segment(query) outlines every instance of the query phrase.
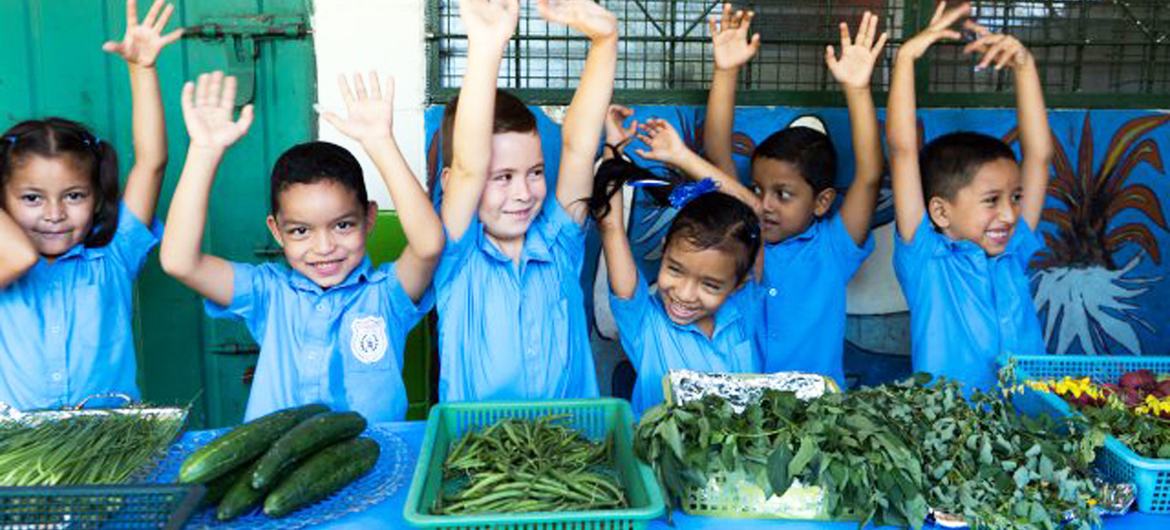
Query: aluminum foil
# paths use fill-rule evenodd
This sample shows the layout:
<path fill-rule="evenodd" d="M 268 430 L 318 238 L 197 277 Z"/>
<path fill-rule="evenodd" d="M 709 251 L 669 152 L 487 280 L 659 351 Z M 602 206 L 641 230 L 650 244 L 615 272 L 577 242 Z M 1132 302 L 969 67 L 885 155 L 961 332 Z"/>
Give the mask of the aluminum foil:
<path fill-rule="evenodd" d="M 1095 478 L 1094 483 L 1097 489 L 1097 509 L 1104 515 L 1123 515 L 1129 512 L 1135 501 L 1136 497 L 1135 485 L 1131 483 L 1109 483 L 1099 478 Z"/>
<path fill-rule="evenodd" d="M 798 399 L 807 400 L 816 398 L 828 391 L 835 391 L 835 387 L 821 375 L 798 372 L 779 372 L 771 374 L 705 373 L 686 370 L 673 370 L 668 373 L 669 385 L 669 394 L 674 403 L 683 404 L 712 395 L 726 399 L 736 413 L 741 413 L 748 405 L 759 401 L 765 389 L 794 392 Z"/>

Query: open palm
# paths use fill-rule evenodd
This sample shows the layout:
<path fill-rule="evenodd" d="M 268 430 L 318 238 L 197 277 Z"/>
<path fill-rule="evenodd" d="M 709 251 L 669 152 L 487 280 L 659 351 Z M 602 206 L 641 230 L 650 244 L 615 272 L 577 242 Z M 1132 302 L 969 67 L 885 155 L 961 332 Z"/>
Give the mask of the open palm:
<path fill-rule="evenodd" d="M 617 34 L 617 19 L 613 14 L 600 4 L 592 0 L 538 0 L 537 7 L 540 15 L 548 21 L 568 26 L 583 34 L 590 39 L 606 38 Z"/>
<path fill-rule="evenodd" d="M 238 120 L 232 120 L 236 90 L 236 78 L 229 76 L 225 78 L 222 72 L 217 72 L 200 75 L 196 83 L 189 82 L 185 84 L 182 95 L 182 111 L 192 146 L 225 149 L 240 139 L 247 131 L 253 119 L 252 105 L 246 105 L 240 113 Z"/>
<path fill-rule="evenodd" d="M 519 9 L 518 0 L 461 0 L 459 5 L 462 22 L 468 35 L 469 41 L 476 42 L 490 43 L 502 49 L 511 38 L 515 30 L 519 15 Z"/>
<path fill-rule="evenodd" d="M 144 67 L 154 66 L 162 49 L 180 38 L 183 32 L 181 28 L 164 35 L 162 33 L 174 11 L 174 5 L 165 4 L 163 0 L 155 0 L 145 18 L 139 23 L 137 13 L 137 0 L 127 0 L 126 12 L 127 24 L 124 36 L 121 41 L 108 41 L 103 46 L 103 50 L 120 56 L 129 63 Z"/>
<path fill-rule="evenodd" d="M 733 14 L 729 3 L 724 5 L 722 16 L 717 19 L 713 17 L 709 19 L 709 28 L 712 38 L 714 60 L 717 68 L 722 69 L 737 68 L 747 63 L 758 52 L 760 45 L 760 37 L 758 33 L 748 39 L 754 12 L 747 12 L 739 11 Z"/>
<path fill-rule="evenodd" d="M 360 74 L 353 75 L 354 91 L 344 77 L 339 75 L 339 86 L 348 115 L 345 119 L 331 112 L 325 112 L 322 117 L 344 134 L 361 142 L 375 141 L 388 138 L 392 135 L 394 82 L 392 78 L 387 78 L 384 92 L 376 72 L 369 72 L 369 91 Z"/>
<path fill-rule="evenodd" d="M 840 23 L 841 43 L 841 55 L 837 57 L 832 46 L 826 47 L 826 62 L 835 79 L 845 87 L 864 88 L 869 86 L 874 67 L 888 38 L 888 34 L 884 32 L 874 41 L 879 17 L 866 11 L 858 28 L 856 39 L 851 37 L 848 25 L 844 22 Z"/>

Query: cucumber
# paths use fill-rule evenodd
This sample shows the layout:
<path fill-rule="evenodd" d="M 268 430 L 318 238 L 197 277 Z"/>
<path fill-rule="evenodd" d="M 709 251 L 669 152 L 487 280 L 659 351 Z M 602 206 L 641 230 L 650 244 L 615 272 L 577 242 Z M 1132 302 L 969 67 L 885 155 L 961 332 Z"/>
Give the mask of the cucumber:
<path fill-rule="evenodd" d="M 291 468 L 300 461 L 321 449 L 342 441 L 358 436 L 366 429 L 367 421 L 358 412 L 324 412 L 304 420 L 281 436 L 262 457 L 252 476 L 252 487 L 258 489 L 269 486 L 280 473 Z"/>
<path fill-rule="evenodd" d="M 264 501 L 264 513 L 271 517 L 281 517 L 336 492 L 366 473 L 375 465 L 381 449 L 375 440 L 364 437 L 359 437 L 327 447 L 303 462 L 289 475 L 278 483 Z"/>
<path fill-rule="evenodd" d="M 218 503 L 238 480 L 245 475 L 245 471 L 251 470 L 256 461 L 252 461 L 245 465 L 236 468 L 204 484 L 206 491 L 201 501 L 200 506 L 210 506 Z"/>
<path fill-rule="evenodd" d="M 239 475 L 220 501 L 216 511 L 217 520 L 226 521 L 235 518 L 246 513 L 260 504 L 268 490 L 256 490 L 251 487 L 251 474 L 259 463 L 258 459 L 251 464 Z"/>
<path fill-rule="evenodd" d="M 207 482 L 255 458 L 268 449 L 275 440 L 302 420 L 314 415 L 329 410 L 324 405 L 314 404 L 279 411 L 266 415 L 239 426 L 196 451 L 185 460 L 180 468 L 179 479 L 180 483 Z"/>

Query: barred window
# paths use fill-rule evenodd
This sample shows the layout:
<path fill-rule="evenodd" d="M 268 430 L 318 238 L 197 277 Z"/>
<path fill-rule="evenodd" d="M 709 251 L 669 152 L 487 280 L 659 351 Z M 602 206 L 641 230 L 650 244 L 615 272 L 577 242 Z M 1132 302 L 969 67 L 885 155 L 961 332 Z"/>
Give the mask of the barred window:
<path fill-rule="evenodd" d="M 1035 55 L 1051 106 L 1164 107 L 1170 94 L 1170 1 L 1157 0 L 979 0 L 973 2 L 976 19 L 995 30 L 1016 35 Z M 934 0 L 757 0 L 733 4 L 735 8 L 756 11 L 752 30 L 761 34 L 763 44 L 758 55 L 741 73 L 740 104 L 836 105 L 843 102 L 824 61 L 824 45 L 838 43 L 838 23 L 845 20 L 854 29 L 865 9 L 881 14 L 880 29 L 891 34 L 884 59 L 875 70 L 872 87 L 880 100 L 887 91 L 893 56 L 899 44 L 927 24 L 934 10 Z M 602 0 L 603 4 L 618 16 L 621 34 L 615 88 L 621 101 L 631 103 L 704 103 L 713 68 L 707 24 L 708 17 L 720 14 L 721 2 L 689 0 Z M 583 67 L 588 42 L 565 28 L 548 24 L 538 16 L 533 2 L 523 1 L 517 34 L 507 50 L 499 82 L 534 103 L 567 104 Z M 973 58 L 962 55 L 963 42 L 937 44 L 920 66 L 919 98 L 923 106 L 1012 106 L 1011 80 L 1006 72 L 975 71 Z M 444 102 L 457 92 L 466 64 L 467 41 L 459 19 L 457 0 L 431 0 L 428 11 L 429 98 Z"/>

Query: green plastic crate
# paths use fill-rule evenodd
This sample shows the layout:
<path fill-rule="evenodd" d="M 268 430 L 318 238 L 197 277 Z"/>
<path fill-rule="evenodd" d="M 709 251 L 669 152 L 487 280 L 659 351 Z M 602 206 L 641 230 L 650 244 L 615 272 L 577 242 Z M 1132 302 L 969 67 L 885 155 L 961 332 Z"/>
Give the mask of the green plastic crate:
<path fill-rule="evenodd" d="M 1170 514 L 1170 460 L 1149 458 L 1139 455 L 1113 436 L 1107 436 L 1104 446 L 1098 450 L 1094 465 L 1104 477 L 1113 482 L 1126 482 L 1135 484 L 1137 489 L 1137 511 L 1158 514 Z M 1015 377 L 1018 382 L 1030 380 L 1088 377 L 1095 383 L 1115 383 L 1124 374 L 1132 370 L 1147 369 L 1157 372 L 1170 372 L 1170 357 L 1140 356 L 1091 356 L 1034 355 L 1012 357 L 1016 364 Z M 1077 413 L 1063 399 L 1054 394 L 1034 391 L 1025 387 L 1024 393 L 1012 398 L 1017 409 L 1028 415 L 1045 414 L 1060 418 Z"/>
<path fill-rule="evenodd" d="M 634 530 L 646 528 L 649 521 L 661 516 L 665 509 L 662 494 L 650 468 L 636 458 L 633 451 L 634 419 L 628 402 L 618 399 L 605 398 L 584 400 L 563 400 L 531 402 L 442 403 L 431 409 L 417 465 L 404 509 L 404 519 L 415 527 L 451 529 L 491 528 L 513 530 L 601 529 L 612 530 Z M 570 414 L 567 425 L 580 431 L 592 440 L 600 441 L 613 432 L 616 465 L 620 480 L 631 506 L 625 509 L 582 512 L 542 512 L 518 514 L 487 514 L 463 516 L 432 515 L 429 510 L 442 488 L 442 464 L 452 443 L 470 429 L 482 429 L 504 418 L 534 419 L 551 414 Z"/>

